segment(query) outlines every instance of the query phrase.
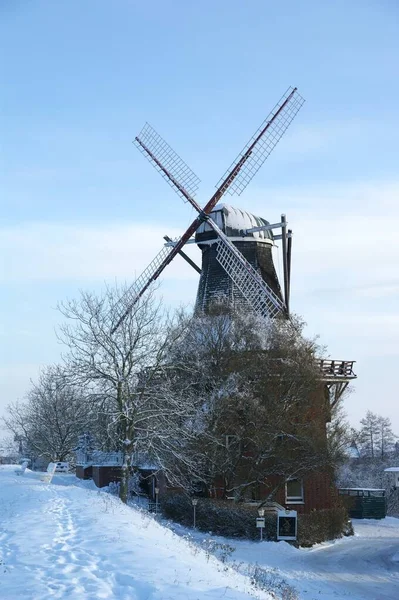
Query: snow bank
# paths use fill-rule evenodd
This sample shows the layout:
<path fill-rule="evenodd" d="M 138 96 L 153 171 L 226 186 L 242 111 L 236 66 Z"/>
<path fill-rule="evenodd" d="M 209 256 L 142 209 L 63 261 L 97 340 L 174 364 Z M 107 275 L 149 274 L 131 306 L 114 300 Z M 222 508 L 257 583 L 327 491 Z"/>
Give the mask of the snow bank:
<path fill-rule="evenodd" d="M 243 600 L 251 598 L 270 600 L 270 595 L 253 589 L 248 578 L 237 573 L 194 545 L 180 538 L 145 513 L 125 506 L 116 498 L 104 493 L 72 485 L 74 477 L 60 477 L 60 485 L 55 477 L 51 485 L 44 485 L 35 472 L 21 477 L 16 476 L 12 467 L 0 467 L 0 503 L 2 510 L 0 537 L 0 596 L 2 600 L 46 600 L 50 599 L 93 600 L 105 599 L 114 600 Z"/>
<path fill-rule="evenodd" d="M 239 540 L 227 540 L 176 526 L 179 536 L 146 513 L 122 505 L 118 499 L 96 489 L 92 482 L 81 481 L 70 475 L 62 474 L 55 476 L 51 485 L 43 485 L 39 474 L 27 470 L 23 477 L 14 475 L 15 465 L 0 466 L 0 600 L 7 600 L 189 600 L 242 600 L 253 598 L 272 600 L 268 593 L 254 589 L 245 573 L 259 572 L 264 581 L 270 582 L 276 598 L 284 597 L 282 591 L 285 583 L 296 589 L 300 599 L 340 600 L 350 597 L 354 600 L 397 600 L 399 585 L 399 520 L 392 517 L 379 521 L 374 520 L 354 521 L 356 536 L 301 551 L 285 543 L 262 543 Z M 223 546 L 234 545 L 233 552 L 225 552 L 224 563 L 213 557 L 211 548 L 218 546 L 224 553 Z M 182 538 L 192 533 L 192 541 Z"/>

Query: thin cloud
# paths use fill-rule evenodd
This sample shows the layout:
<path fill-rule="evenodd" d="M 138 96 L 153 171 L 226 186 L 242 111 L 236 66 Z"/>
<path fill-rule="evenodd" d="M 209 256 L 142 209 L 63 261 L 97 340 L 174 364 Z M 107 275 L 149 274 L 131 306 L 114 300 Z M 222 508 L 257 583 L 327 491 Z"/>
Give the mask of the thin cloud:
<path fill-rule="evenodd" d="M 317 288 L 310 290 L 310 293 L 315 294 L 346 294 L 350 292 L 353 292 L 372 297 L 389 295 L 399 293 L 399 280 L 394 280 L 388 281 L 384 280 L 369 284 L 356 285 L 350 286 Z"/>
<path fill-rule="evenodd" d="M 311 124 L 296 123 L 295 127 L 291 128 L 285 136 L 284 150 L 281 157 L 297 156 L 301 161 L 304 154 L 308 156 L 317 153 L 324 153 L 336 152 L 337 148 L 358 147 L 365 142 L 369 142 L 371 137 L 376 144 L 376 140 L 389 138 L 393 138 L 392 131 L 392 121 L 383 122 L 379 121 L 374 122 L 350 119 L 351 120 L 324 120 L 319 123 L 312 121 Z"/>
<path fill-rule="evenodd" d="M 118 279 L 130 281 L 140 274 L 163 246 L 164 227 L 157 224 L 112 224 L 99 226 L 85 227 L 78 225 L 63 225 L 56 223 L 32 223 L 1 230 L 0 252 L 4 260 L 4 266 L 0 275 L 0 281 L 4 283 L 10 282 L 14 283 L 32 281 L 64 281 L 71 280 L 98 281 Z M 172 263 L 165 273 L 166 277 L 182 280 L 195 278 L 195 272 L 181 259 Z M 187 252 L 195 255 L 198 249 L 190 247 Z M 178 235 L 178 231 L 168 231 L 173 236 Z"/>

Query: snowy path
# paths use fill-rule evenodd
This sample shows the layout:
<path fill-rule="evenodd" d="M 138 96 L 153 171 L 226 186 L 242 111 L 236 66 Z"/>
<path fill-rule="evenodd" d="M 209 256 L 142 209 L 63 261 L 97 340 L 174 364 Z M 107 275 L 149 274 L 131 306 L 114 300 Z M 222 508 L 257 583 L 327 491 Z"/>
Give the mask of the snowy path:
<path fill-rule="evenodd" d="M 399 519 L 387 518 L 381 521 L 370 520 L 354 521 L 356 535 L 329 543 L 318 545 L 311 549 L 297 549 L 285 543 L 254 543 L 242 541 L 232 542 L 236 549 L 230 560 L 239 563 L 256 563 L 269 570 L 278 569 L 279 576 L 297 590 L 301 599 L 314 600 L 334 600 L 341 599 L 362 600 L 399 600 Z"/>
<path fill-rule="evenodd" d="M 40 482 L 34 474 L 28 472 L 22 477 L 17 477 L 11 469 L 0 466 L 0 600 L 48 600 L 53 599 L 88 600 L 217 600 L 244 600 L 248 598 L 271 599 L 268 594 L 255 592 L 251 587 L 248 579 L 232 571 L 142 513 L 124 506 L 117 499 L 106 494 L 70 485 L 60 485 L 69 481 L 57 476 L 49 486 Z"/>
<path fill-rule="evenodd" d="M 338 592 L 342 598 L 348 597 L 365 600 L 399 600 L 399 564 L 392 559 L 399 549 L 399 528 L 396 527 L 396 537 L 368 538 L 361 537 L 349 540 L 345 543 L 338 543 L 332 546 L 318 549 L 310 552 L 303 564 L 313 572 L 319 574 L 312 577 L 317 586 L 318 581 L 326 583 L 331 589 L 331 598 L 336 597 Z"/>

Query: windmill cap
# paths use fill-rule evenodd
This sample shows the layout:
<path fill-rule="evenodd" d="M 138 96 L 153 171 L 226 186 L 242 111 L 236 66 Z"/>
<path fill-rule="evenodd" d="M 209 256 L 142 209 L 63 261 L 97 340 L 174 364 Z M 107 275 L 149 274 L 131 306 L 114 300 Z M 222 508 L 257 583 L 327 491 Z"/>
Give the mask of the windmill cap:
<path fill-rule="evenodd" d="M 273 235 L 271 230 L 264 230 L 253 232 L 247 232 L 248 229 L 271 224 L 267 220 L 240 209 L 224 203 L 218 203 L 210 215 L 222 231 L 231 239 L 235 241 L 253 241 L 270 244 L 273 244 Z M 215 232 L 207 222 L 203 222 L 197 230 L 195 237 L 196 242 L 200 244 L 205 242 L 212 243 L 217 239 Z"/>

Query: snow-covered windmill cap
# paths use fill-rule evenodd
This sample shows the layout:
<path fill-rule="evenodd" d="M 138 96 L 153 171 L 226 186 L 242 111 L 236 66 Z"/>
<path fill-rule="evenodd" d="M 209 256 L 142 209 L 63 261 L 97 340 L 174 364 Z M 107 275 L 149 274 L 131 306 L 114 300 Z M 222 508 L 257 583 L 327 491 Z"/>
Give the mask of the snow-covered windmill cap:
<path fill-rule="evenodd" d="M 260 226 L 269 225 L 268 221 L 262 218 L 225 203 L 218 203 L 211 213 L 211 217 L 225 234 L 231 239 L 238 241 L 251 241 L 264 242 L 269 244 L 273 244 L 273 235 L 271 230 L 265 230 L 245 233 L 249 229 Z M 204 221 L 198 229 L 196 233 L 196 242 L 199 243 L 216 241 L 216 235 L 211 227 Z"/>

